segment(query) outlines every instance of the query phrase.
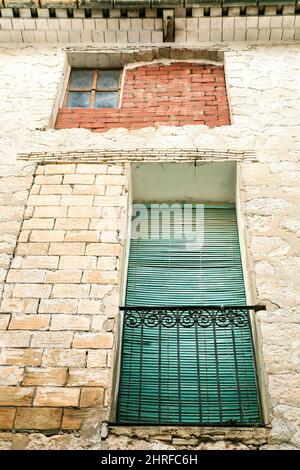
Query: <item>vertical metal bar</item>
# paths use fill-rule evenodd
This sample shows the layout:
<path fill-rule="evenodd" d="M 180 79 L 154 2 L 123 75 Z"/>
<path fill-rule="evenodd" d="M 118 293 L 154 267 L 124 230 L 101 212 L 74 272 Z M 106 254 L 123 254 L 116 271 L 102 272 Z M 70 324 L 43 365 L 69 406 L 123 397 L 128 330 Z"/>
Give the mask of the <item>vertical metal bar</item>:
<path fill-rule="evenodd" d="M 231 322 L 231 334 L 232 338 L 233 352 L 235 367 L 235 375 L 236 383 L 238 398 L 239 411 L 240 415 L 240 420 L 242 424 L 243 421 L 243 411 L 241 394 L 239 378 L 238 364 L 237 359 L 237 355 L 235 337 L 233 324 Z"/>
<path fill-rule="evenodd" d="M 247 317 L 248 326 L 250 334 L 251 348 L 253 360 L 255 381 L 257 393 L 258 405 L 260 420 L 260 424 L 262 425 L 264 424 L 263 417 L 262 401 L 261 396 L 261 392 L 258 373 L 257 364 L 256 353 L 254 347 L 254 340 L 253 335 L 252 326 L 250 318 L 249 309 L 246 313 Z"/>
<path fill-rule="evenodd" d="M 180 361 L 180 341 L 179 336 L 180 332 L 179 327 L 179 322 L 177 317 L 177 324 L 176 322 L 177 330 L 177 361 L 178 381 L 178 408 L 179 422 L 181 422 L 182 418 L 182 414 L 181 405 L 182 407 L 181 398 L 181 380 Z"/>
<path fill-rule="evenodd" d="M 161 312 L 158 312 L 159 318 L 159 329 L 158 348 L 158 419 L 159 425 L 161 422 L 161 399 L 162 401 L 161 392 Z"/>
<path fill-rule="evenodd" d="M 117 421 L 120 421 L 120 412 L 121 404 L 122 384 L 123 371 L 124 355 L 124 349 L 125 329 L 125 322 L 126 310 L 124 310 L 122 317 L 122 323 L 123 321 L 122 330 L 122 335 L 120 352 L 121 352 L 120 364 L 119 383 L 118 389 L 117 408 L 117 414 L 116 412 L 117 417 Z"/>
<path fill-rule="evenodd" d="M 201 424 L 202 422 L 202 405 L 201 390 L 201 386 L 200 367 L 199 348 L 199 344 L 198 333 L 197 323 L 195 321 L 195 329 L 196 343 L 196 347 L 197 367 L 197 375 L 198 381 L 197 379 L 198 385 L 198 393 L 199 413 L 199 418 Z"/>
<path fill-rule="evenodd" d="M 215 322 L 215 318 L 213 321 L 213 329 L 214 349 L 215 353 L 216 371 L 217 386 L 218 394 L 219 409 L 220 423 L 224 422 L 223 421 L 222 410 L 221 393 L 220 386 L 219 367 L 218 361 L 217 342 L 216 333 Z"/>
<path fill-rule="evenodd" d="M 142 395 L 142 377 L 143 357 L 143 328 L 144 326 L 143 319 L 142 317 L 141 327 L 140 346 L 140 362 L 139 381 L 139 394 L 138 413 L 138 422 L 142 421 L 141 420 L 141 415 Z"/>

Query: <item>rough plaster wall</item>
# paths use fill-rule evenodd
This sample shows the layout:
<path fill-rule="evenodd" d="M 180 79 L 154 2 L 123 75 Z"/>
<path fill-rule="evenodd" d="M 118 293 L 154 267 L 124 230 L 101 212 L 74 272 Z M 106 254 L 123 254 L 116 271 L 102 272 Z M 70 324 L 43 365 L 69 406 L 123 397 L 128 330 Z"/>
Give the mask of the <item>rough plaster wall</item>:
<path fill-rule="evenodd" d="M 3 281 L 13 251 L 34 168 L 30 165 L 16 162 L 17 153 L 38 150 L 77 150 L 91 148 L 132 148 L 141 147 L 156 148 L 201 147 L 217 149 L 238 148 L 257 151 L 259 163 L 242 163 L 242 179 L 245 184 L 242 197 L 248 231 L 248 239 L 252 256 L 251 275 L 258 296 L 253 300 L 268 304 L 268 312 L 258 314 L 267 379 L 272 428 L 268 441 L 260 441 L 263 448 L 283 448 L 300 447 L 300 344 L 299 239 L 300 227 L 299 188 L 300 174 L 299 165 L 300 137 L 299 127 L 300 115 L 299 109 L 300 87 L 299 81 L 300 51 L 298 45 L 248 46 L 229 45 L 225 56 L 228 91 L 232 114 L 232 126 L 211 129 L 201 126 L 150 128 L 134 131 L 118 129 L 99 135 L 83 129 L 52 130 L 47 127 L 64 66 L 64 53 L 58 49 L 0 48 L 0 140 L 0 200 L 1 204 L 0 219 L 1 236 L 0 243 L 0 270 Z M 47 447 L 51 448 L 66 447 L 142 447 L 173 447 L 154 438 L 119 437 L 113 434 L 101 445 L 99 434 L 92 425 L 83 437 L 65 436 L 44 437 L 40 435 L 1 435 L 3 448 Z M 224 438 L 213 444 L 213 448 L 223 448 Z M 246 445 L 233 443 L 235 447 Z M 4 318 L 2 328 L 6 328 Z"/>

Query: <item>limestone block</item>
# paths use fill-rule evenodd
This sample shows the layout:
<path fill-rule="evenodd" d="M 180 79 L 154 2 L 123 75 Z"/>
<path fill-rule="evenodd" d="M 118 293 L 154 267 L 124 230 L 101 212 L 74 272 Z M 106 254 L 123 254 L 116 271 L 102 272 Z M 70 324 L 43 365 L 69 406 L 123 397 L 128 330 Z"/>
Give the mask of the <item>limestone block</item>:
<path fill-rule="evenodd" d="M 53 349 L 46 349 L 43 354 L 42 363 L 42 367 L 60 366 L 73 367 L 80 367 L 85 366 L 86 360 L 86 354 L 85 350 L 67 349 L 62 349 L 57 348 Z"/>
<path fill-rule="evenodd" d="M 6 387 L 0 387 L 0 406 L 14 406 L 12 407 L 21 406 L 30 406 L 32 401 L 33 395 L 33 391 L 34 391 L 33 387 L 17 387 L 13 386 L 13 387 L 8 386 Z"/>
<path fill-rule="evenodd" d="M 101 304 L 101 300 L 95 299 L 97 300 L 91 299 L 81 299 L 79 300 L 78 309 L 78 313 L 88 314 L 99 314 L 100 312 Z M 110 290 L 110 286 L 105 286 L 107 292 Z"/>
<path fill-rule="evenodd" d="M 89 230 L 70 230 L 66 232 L 65 237 L 65 241 L 68 242 L 81 242 L 79 241 L 88 242 L 98 242 L 100 239 L 100 232 L 96 230 L 95 231 Z"/>
<path fill-rule="evenodd" d="M 39 348 L 70 348 L 73 336 L 73 332 L 50 332 L 33 332 L 32 337 L 31 346 Z"/>
<path fill-rule="evenodd" d="M 24 375 L 24 368 L 16 366 L 0 366 L 0 386 L 9 386 L 13 385 L 13 386 L 22 384 L 21 383 Z"/>
<path fill-rule="evenodd" d="M 9 330 L 43 330 L 48 329 L 50 321 L 50 315 L 44 315 L 28 314 L 24 315 L 20 314 L 12 315 L 12 317 L 9 326 Z"/>
<path fill-rule="evenodd" d="M 35 207 L 34 210 L 34 217 L 37 218 L 57 218 L 61 217 L 63 218 L 67 216 L 68 208 L 67 206 L 62 206 L 58 207 L 52 206 L 44 206 L 40 207 Z"/>
<path fill-rule="evenodd" d="M 57 256 L 27 256 L 23 258 L 22 259 L 22 267 L 24 270 L 28 269 L 32 270 L 37 269 L 45 269 L 43 270 L 50 269 L 56 269 L 58 266 L 59 261 L 59 257 Z"/>
<path fill-rule="evenodd" d="M 85 368 L 70 368 L 69 373 L 68 386 L 87 386 L 91 387 L 96 386 L 94 387 L 108 386 L 108 370 L 106 369 L 93 368 L 89 369 Z"/>
<path fill-rule="evenodd" d="M 295 323 L 287 324 L 282 324 L 278 330 L 278 323 L 261 323 L 261 329 L 263 337 L 263 354 L 265 366 L 268 373 L 275 374 L 296 373 L 300 371 L 300 325 Z"/>
<path fill-rule="evenodd" d="M 108 349 L 112 348 L 113 344 L 113 333 L 75 333 L 73 343 L 73 347 L 76 348 L 83 349 L 87 348 L 92 349 Z"/>
<path fill-rule="evenodd" d="M 83 421 L 89 415 L 90 411 L 90 410 L 79 409 L 77 410 L 71 410 L 65 409 L 64 411 L 62 425 L 62 429 L 67 430 L 75 430 L 80 429 Z"/>
<path fill-rule="evenodd" d="M 19 430 L 34 429 L 43 431 L 48 430 L 59 429 L 61 423 L 62 409 L 56 408 L 19 408 L 17 412 L 15 423 L 15 428 Z"/>
<path fill-rule="evenodd" d="M 27 255 L 31 256 L 35 255 L 39 256 L 43 256 L 47 255 L 48 251 L 49 244 L 47 243 L 18 243 L 16 251 L 17 255 L 22 255 L 26 256 Z"/>
<path fill-rule="evenodd" d="M 25 376 L 23 381 L 23 385 L 30 385 L 34 386 L 39 385 L 48 386 L 52 385 L 53 386 L 62 386 L 66 384 L 67 378 L 67 368 L 57 367 L 50 367 L 46 368 L 38 367 L 39 368 L 33 367 L 27 367 L 26 370 Z"/>
<path fill-rule="evenodd" d="M 87 367 L 91 368 L 98 367 L 98 368 L 105 367 L 107 362 L 106 359 L 107 354 L 105 350 L 92 350 L 88 352 Z"/>
<path fill-rule="evenodd" d="M 49 230 L 53 229 L 55 220 L 54 218 L 47 218 L 43 219 L 35 218 L 31 218 L 33 219 L 25 220 L 23 223 L 23 229 L 38 229 Z"/>
<path fill-rule="evenodd" d="M 288 216 L 287 217 L 283 217 L 280 223 L 280 227 L 288 231 L 297 234 L 299 237 L 300 235 L 300 218 L 298 217 L 292 216 L 294 217 Z"/>
<path fill-rule="evenodd" d="M 104 256 L 119 256 L 120 254 L 121 249 L 119 244 L 115 243 L 88 243 L 86 247 L 86 253 L 87 255 Z"/>
<path fill-rule="evenodd" d="M 16 411 L 16 409 L 14 408 L 1 408 L 0 411 L 0 429 L 5 430 L 7 430 L 12 429 L 15 417 Z"/>
<path fill-rule="evenodd" d="M 279 237 L 272 236 L 268 237 L 262 236 L 253 236 L 251 240 L 251 251 L 254 257 L 265 257 L 282 256 L 286 255 L 289 251 L 290 247 L 288 243 L 283 240 Z"/>
<path fill-rule="evenodd" d="M 246 203 L 246 209 L 248 213 L 252 214 L 254 213 L 262 215 L 271 215 L 275 213 L 281 213 L 288 210 L 291 206 L 290 202 L 280 198 L 270 197 L 265 197 L 263 198 L 256 198 L 251 200 Z"/>
<path fill-rule="evenodd" d="M 90 195 L 63 195 L 61 198 L 60 204 L 63 206 L 67 205 L 68 206 L 89 206 L 93 205 L 93 203 L 94 197 Z"/>
<path fill-rule="evenodd" d="M 75 173 L 76 165 L 74 164 L 57 164 L 59 165 L 52 164 L 54 165 L 50 164 L 49 165 L 45 165 L 44 172 L 45 175 L 56 175 L 71 174 Z"/>
<path fill-rule="evenodd" d="M 0 314 L 0 330 L 6 330 L 10 321 L 10 315 L 8 314 Z"/>
<path fill-rule="evenodd" d="M 300 378 L 299 374 L 276 374 L 274 375 L 269 375 L 269 388 L 272 399 L 272 402 L 276 405 L 281 404 L 299 407 L 300 401 Z"/>
<path fill-rule="evenodd" d="M 8 347 L 4 348 L 1 348 L 0 359 L 0 363 L 3 365 L 31 366 L 37 366 L 41 364 L 42 356 L 42 350 L 30 348 L 21 348 L 15 349 Z"/>
<path fill-rule="evenodd" d="M 50 243 L 49 251 L 49 255 L 74 255 L 78 256 L 79 255 L 83 255 L 85 251 L 85 243 L 68 243 L 64 242 L 66 243 Z"/>
<path fill-rule="evenodd" d="M 82 218 L 77 217 L 73 218 L 57 218 L 55 222 L 55 229 L 58 230 L 84 230 L 88 229 L 90 220 L 89 218 Z"/>
<path fill-rule="evenodd" d="M 107 271 L 101 271 L 95 270 L 93 271 L 84 271 L 83 274 L 82 282 L 84 283 L 101 284 L 103 285 L 108 284 L 116 284 L 118 283 L 118 279 L 119 277 L 117 272 Z"/>
<path fill-rule="evenodd" d="M 10 269 L 7 276 L 7 282 L 10 283 L 41 283 L 43 282 L 45 277 L 46 271 L 42 269 Z"/>
<path fill-rule="evenodd" d="M 49 285 L 35 284 L 15 284 L 14 286 L 13 295 L 14 297 L 27 298 L 48 298 L 50 295 L 51 290 L 51 286 Z"/>
<path fill-rule="evenodd" d="M 53 286 L 52 295 L 53 297 L 60 298 L 72 298 L 76 299 L 87 298 L 89 297 L 90 287 L 89 285 L 66 284 L 65 284 L 57 284 Z"/>
<path fill-rule="evenodd" d="M 37 311 L 38 304 L 38 300 L 34 299 L 18 299 L 4 298 L 0 306 L 0 312 L 19 313 L 36 313 Z"/>
<path fill-rule="evenodd" d="M 31 337 L 31 333 L 28 331 L 0 331 L 0 343 L 2 348 L 5 347 L 12 347 L 10 348 L 19 347 L 25 347 L 23 348 L 29 347 Z"/>
<path fill-rule="evenodd" d="M 99 175 L 106 174 L 107 169 L 107 165 L 101 164 L 88 164 L 80 163 L 77 165 L 76 172 L 76 173 L 83 174 L 97 174 Z"/>
<path fill-rule="evenodd" d="M 77 406 L 79 402 L 80 388 L 47 387 L 38 387 L 34 401 L 34 406 L 47 406 L 51 407 L 70 406 Z"/>
<path fill-rule="evenodd" d="M 75 267 L 79 270 L 84 269 L 88 269 L 93 270 L 96 266 L 97 260 L 97 256 L 61 256 L 60 258 L 59 265 L 59 269 L 62 270 L 71 269 Z"/>
<path fill-rule="evenodd" d="M 84 331 L 88 331 L 90 328 L 90 319 L 88 316 L 78 315 L 56 315 L 52 318 L 50 330 L 67 330 Z"/>
<path fill-rule="evenodd" d="M 42 299 L 39 306 L 39 313 L 49 313 L 53 314 L 60 313 L 71 314 L 75 314 L 77 310 L 78 300 L 76 299 L 65 298 L 63 299 Z"/>
<path fill-rule="evenodd" d="M 105 186 L 89 185 L 85 185 L 77 184 L 79 185 L 74 185 L 73 194 L 76 195 L 95 195 L 99 196 L 100 195 L 104 195 L 105 191 Z M 107 195 L 107 190 L 106 193 Z"/>
<path fill-rule="evenodd" d="M 49 272 L 46 275 L 45 282 L 49 283 L 58 284 L 80 283 L 82 275 L 81 271 L 69 270 L 61 271 L 63 270 L 59 270 L 55 271 Z"/>
<path fill-rule="evenodd" d="M 103 406 L 104 396 L 104 389 L 101 387 L 84 387 L 82 390 L 81 394 L 80 403 L 80 407 L 86 408 L 87 407 L 96 407 Z"/>
<path fill-rule="evenodd" d="M 254 232 L 266 232 L 270 230 L 271 228 L 273 217 L 271 216 L 265 216 L 255 215 L 247 217 L 249 229 Z"/>

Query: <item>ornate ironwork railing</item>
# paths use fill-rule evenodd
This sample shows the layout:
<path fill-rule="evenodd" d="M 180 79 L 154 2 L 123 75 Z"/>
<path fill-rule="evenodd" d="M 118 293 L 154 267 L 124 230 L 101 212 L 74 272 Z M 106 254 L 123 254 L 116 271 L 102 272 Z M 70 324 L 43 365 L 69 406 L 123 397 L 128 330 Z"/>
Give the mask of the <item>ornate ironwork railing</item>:
<path fill-rule="evenodd" d="M 133 306 L 120 307 L 120 311 L 124 311 L 124 324 L 129 328 L 136 328 L 142 325 L 149 327 L 163 327 L 170 328 L 179 325 L 185 328 L 190 328 L 196 325 L 203 328 L 207 328 L 214 324 L 218 327 L 222 328 L 232 326 L 241 327 L 245 327 L 249 325 L 249 311 L 265 310 L 265 306 L 258 305 L 254 306 L 201 306 L 197 307 L 193 306 L 168 307 L 158 306 L 159 307 L 143 306 L 139 307 Z"/>
<path fill-rule="evenodd" d="M 266 310 L 263 305 L 247 306 L 127 306 L 119 308 L 123 313 L 123 335 L 118 412 L 117 420 L 119 424 L 173 424 L 206 425 L 230 425 L 245 426 L 262 424 L 262 416 L 260 405 L 258 380 L 250 317 L 250 311 Z"/>

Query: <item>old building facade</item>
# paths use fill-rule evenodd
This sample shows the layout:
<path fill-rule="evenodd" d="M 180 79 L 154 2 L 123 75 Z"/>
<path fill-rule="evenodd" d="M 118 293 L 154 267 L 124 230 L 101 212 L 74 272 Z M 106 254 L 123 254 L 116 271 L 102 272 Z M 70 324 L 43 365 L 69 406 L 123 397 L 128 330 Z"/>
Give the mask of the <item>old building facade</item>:
<path fill-rule="evenodd" d="M 153 1 L 0 0 L 0 432 L 0 449 L 300 449 L 300 294 L 299 269 L 300 200 L 299 135 L 300 16 L 298 3 L 290 1 Z M 136 245 L 139 254 L 136 261 L 131 232 L 132 206 L 139 203 L 202 203 L 205 225 L 214 228 L 204 233 L 209 246 L 226 246 L 217 261 L 207 254 L 206 277 L 201 278 L 201 301 L 193 300 L 194 265 L 185 260 L 184 269 L 165 285 L 175 290 L 169 299 L 161 289 L 161 279 L 172 274 L 168 271 L 138 271 L 139 262 L 150 260 L 146 245 Z M 208 332 L 205 341 L 213 341 L 213 353 L 201 348 L 204 333 L 173 338 L 172 328 L 154 329 L 163 324 L 160 306 L 167 304 L 167 320 L 182 305 L 193 305 L 193 325 Z M 150 305 L 159 323 L 143 323 L 130 338 L 126 314 L 147 321 L 147 310 L 133 314 L 119 307 Z M 249 338 L 241 333 L 242 323 L 235 323 L 234 315 L 248 315 L 243 306 L 259 306 L 250 310 Z M 184 388 L 189 381 L 184 360 L 187 349 L 190 368 L 195 356 L 196 381 Z M 150 379 L 153 395 L 149 406 L 146 370 L 150 356 L 154 360 Z M 218 243 L 210 233 L 222 234 L 225 226 L 231 228 Z M 176 348 L 176 378 L 168 360 L 173 360 Z M 195 337 L 201 351 L 188 350 Z M 201 417 L 192 420 L 197 401 Z M 148 342 L 155 344 L 156 355 L 147 349 Z M 172 391 L 165 398 L 161 383 Z M 217 307 L 208 312 L 198 309 L 209 305 Z M 235 381 L 226 384 L 228 370 Z M 223 282 L 217 283 L 216 273 L 222 273 Z M 222 346 L 224 341 L 227 346 L 228 364 Z M 175 263 L 169 250 L 167 263 Z M 214 226 L 223 216 L 227 223 Z M 192 286 L 191 293 L 183 288 L 185 283 Z M 228 331 L 223 319 L 231 319 Z M 213 322 L 208 328 L 206 313 Z"/>

